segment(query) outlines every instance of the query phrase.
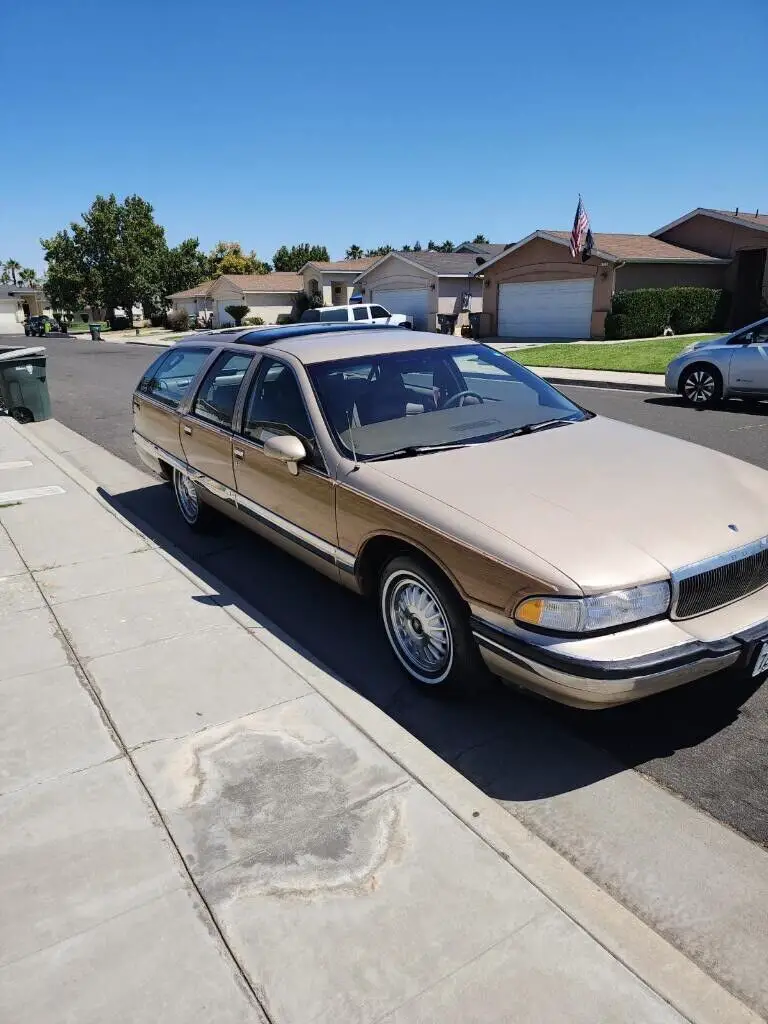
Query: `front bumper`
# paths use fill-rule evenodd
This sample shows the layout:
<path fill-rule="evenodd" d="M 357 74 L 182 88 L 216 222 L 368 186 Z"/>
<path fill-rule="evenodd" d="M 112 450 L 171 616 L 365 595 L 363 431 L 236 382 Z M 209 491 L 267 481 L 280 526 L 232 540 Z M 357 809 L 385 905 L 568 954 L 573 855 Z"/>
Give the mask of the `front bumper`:
<path fill-rule="evenodd" d="M 674 361 L 668 365 L 665 375 L 665 386 L 668 391 L 677 394 L 679 391 L 679 382 L 684 363 Z"/>
<path fill-rule="evenodd" d="M 520 684 L 559 702 L 582 708 L 600 709 L 634 701 L 661 691 L 679 686 L 736 665 L 747 669 L 752 665 L 757 649 L 768 637 L 768 621 L 761 622 L 736 635 L 721 639 L 707 641 L 695 639 L 670 647 L 615 660 L 580 656 L 572 650 L 590 641 L 582 640 L 570 645 L 572 651 L 564 653 L 554 647 L 530 642 L 522 637 L 521 632 L 505 628 L 474 615 L 471 622 L 473 634 L 488 668 L 503 679 Z"/>

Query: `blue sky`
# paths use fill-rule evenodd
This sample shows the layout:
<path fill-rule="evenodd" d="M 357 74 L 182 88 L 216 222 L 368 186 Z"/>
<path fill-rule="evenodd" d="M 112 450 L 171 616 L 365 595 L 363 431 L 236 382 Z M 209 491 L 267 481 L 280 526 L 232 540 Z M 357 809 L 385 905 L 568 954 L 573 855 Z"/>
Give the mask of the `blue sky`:
<path fill-rule="evenodd" d="M 493 241 L 516 240 L 538 227 L 569 229 L 580 190 L 596 231 L 650 231 L 697 205 L 768 209 L 768 145 L 764 43 L 768 29 L 766 0 L 653 0 L 607 3 L 421 0 L 345 5 L 296 2 L 168 0 L 36 0 L 33 16 L 23 4 L 4 5 L 0 43 L 0 138 L 6 143 L 0 164 L 0 256 L 44 269 L 39 240 L 76 219 L 98 193 L 139 194 L 151 202 L 171 244 L 195 234 L 207 250 L 219 239 L 238 240 L 267 260 L 281 243 L 319 242 L 340 258 L 347 246 L 465 238 L 482 231 Z M 40 45 L 30 47 L 31 19 Z"/>

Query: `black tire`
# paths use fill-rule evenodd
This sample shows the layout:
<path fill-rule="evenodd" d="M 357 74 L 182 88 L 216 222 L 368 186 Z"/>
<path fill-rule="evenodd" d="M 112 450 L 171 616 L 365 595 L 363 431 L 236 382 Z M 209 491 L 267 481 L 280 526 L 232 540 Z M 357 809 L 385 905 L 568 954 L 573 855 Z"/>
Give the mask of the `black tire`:
<path fill-rule="evenodd" d="M 398 555 L 385 565 L 380 575 L 378 593 L 378 609 L 385 633 L 395 656 L 411 679 L 429 693 L 467 693 L 480 691 L 487 684 L 490 677 L 471 633 L 468 610 L 454 589 L 438 570 L 425 559 L 409 555 Z M 432 639 L 427 638 L 427 627 L 431 621 Z"/>
<path fill-rule="evenodd" d="M 679 392 L 686 403 L 696 408 L 702 408 L 713 407 L 721 401 L 723 392 L 723 383 L 721 374 L 713 365 L 704 363 L 695 363 L 683 372 L 679 382 Z"/>
<path fill-rule="evenodd" d="M 16 407 L 11 411 L 11 415 L 19 424 L 26 424 L 34 421 L 34 417 L 31 411 L 24 407 Z"/>
<path fill-rule="evenodd" d="M 198 486 L 189 477 L 174 468 L 172 482 L 177 505 L 180 515 L 188 527 L 195 532 L 209 532 L 213 524 L 213 510 L 201 500 Z"/>

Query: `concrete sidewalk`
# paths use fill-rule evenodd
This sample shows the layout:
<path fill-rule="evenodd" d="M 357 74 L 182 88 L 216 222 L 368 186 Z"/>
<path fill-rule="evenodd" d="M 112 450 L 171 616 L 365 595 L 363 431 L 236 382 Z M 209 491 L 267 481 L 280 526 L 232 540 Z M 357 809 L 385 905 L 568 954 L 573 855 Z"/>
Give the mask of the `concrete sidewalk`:
<path fill-rule="evenodd" d="M 551 383 L 563 385 L 584 385 L 592 387 L 613 388 L 624 390 L 636 390 L 657 393 L 666 393 L 664 374 L 654 374 L 618 371 L 591 370 L 570 368 L 529 366 L 528 368 Z"/>
<path fill-rule="evenodd" d="M 0 419 L 0 697 L 4 711 L 0 752 L 0 1019 L 30 1024 L 126 1022 L 389 1022 L 597 1024 L 602 1021 L 754 1023 L 757 1016 L 373 706 L 306 658 L 214 580 L 195 575 L 121 518 L 77 467 L 40 440 L 47 432 Z M 116 489 L 131 487 L 138 470 L 110 463 Z"/>

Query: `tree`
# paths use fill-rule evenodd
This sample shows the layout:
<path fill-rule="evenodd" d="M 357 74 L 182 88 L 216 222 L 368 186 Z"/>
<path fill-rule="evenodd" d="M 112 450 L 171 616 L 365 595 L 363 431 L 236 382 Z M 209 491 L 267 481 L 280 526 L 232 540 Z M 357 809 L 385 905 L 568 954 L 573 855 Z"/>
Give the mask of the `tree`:
<path fill-rule="evenodd" d="M 400 251 L 405 252 L 410 252 L 414 250 L 410 244 L 405 244 L 402 246 Z"/>
<path fill-rule="evenodd" d="M 209 258 L 199 248 L 198 238 L 190 238 L 183 241 L 173 248 L 167 250 L 161 272 L 160 296 L 164 300 L 171 294 L 196 286 L 206 279 L 209 267 Z"/>
<path fill-rule="evenodd" d="M 382 256 L 394 251 L 394 248 L 390 245 L 383 245 L 376 248 L 367 250 L 365 254 L 368 257 L 377 257 Z"/>
<path fill-rule="evenodd" d="M 356 260 L 362 258 L 364 255 L 363 249 L 358 245 L 352 245 L 346 250 L 345 257 L 346 260 Z"/>
<path fill-rule="evenodd" d="M 427 251 L 437 251 L 439 248 L 437 244 L 434 240 L 430 239 L 427 245 Z"/>
<path fill-rule="evenodd" d="M 246 254 L 239 242 L 220 241 L 211 251 L 207 258 L 208 262 L 206 273 L 208 278 L 215 279 L 225 274 L 237 275 L 246 274 L 266 274 L 272 271 L 270 264 L 260 260 L 255 251 Z"/>
<path fill-rule="evenodd" d="M 437 251 L 445 253 L 450 253 L 454 252 L 455 248 L 454 244 L 450 240 L 446 240 L 441 245 L 437 247 Z"/>
<path fill-rule="evenodd" d="M 27 287 L 31 288 L 35 287 L 38 283 L 36 270 L 30 268 L 23 268 L 19 274 L 19 282 Z"/>
<path fill-rule="evenodd" d="M 477 234 L 472 240 L 472 244 L 489 244 L 488 238 L 483 234 Z"/>
<path fill-rule="evenodd" d="M 112 322 L 115 308 L 122 307 L 131 321 L 133 304 L 141 301 L 146 311 L 160 308 L 164 272 L 167 262 L 168 250 L 163 227 L 156 223 L 152 206 L 140 196 L 132 195 L 119 202 L 113 193 L 107 197 L 98 195 L 80 222 L 72 222 L 68 228 L 49 239 L 41 239 L 49 269 L 46 288 L 55 306 L 70 311 L 84 304 L 105 307 Z"/>
<path fill-rule="evenodd" d="M 304 265 L 309 262 L 329 262 L 328 249 L 324 246 L 307 243 L 300 243 L 289 248 L 285 245 L 281 246 L 275 253 L 273 259 L 274 270 L 282 272 L 299 272 Z"/>
<path fill-rule="evenodd" d="M 239 326 L 243 318 L 249 314 L 249 307 L 246 305 L 233 304 L 225 307 L 225 310 L 233 319 L 238 327 Z"/>
<path fill-rule="evenodd" d="M 413 249 L 414 252 L 420 252 L 422 251 L 422 247 L 420 241 L 417 240 L 414 244 Z"/>
<path fill-rule="evenodd" d="M 19 282 L 18 275 L 22 268 L 20 263 L 13 259 L 5 261 L 4 268 L 5 272 L 10 276 L 13 285 L 16 286 Z"/>

